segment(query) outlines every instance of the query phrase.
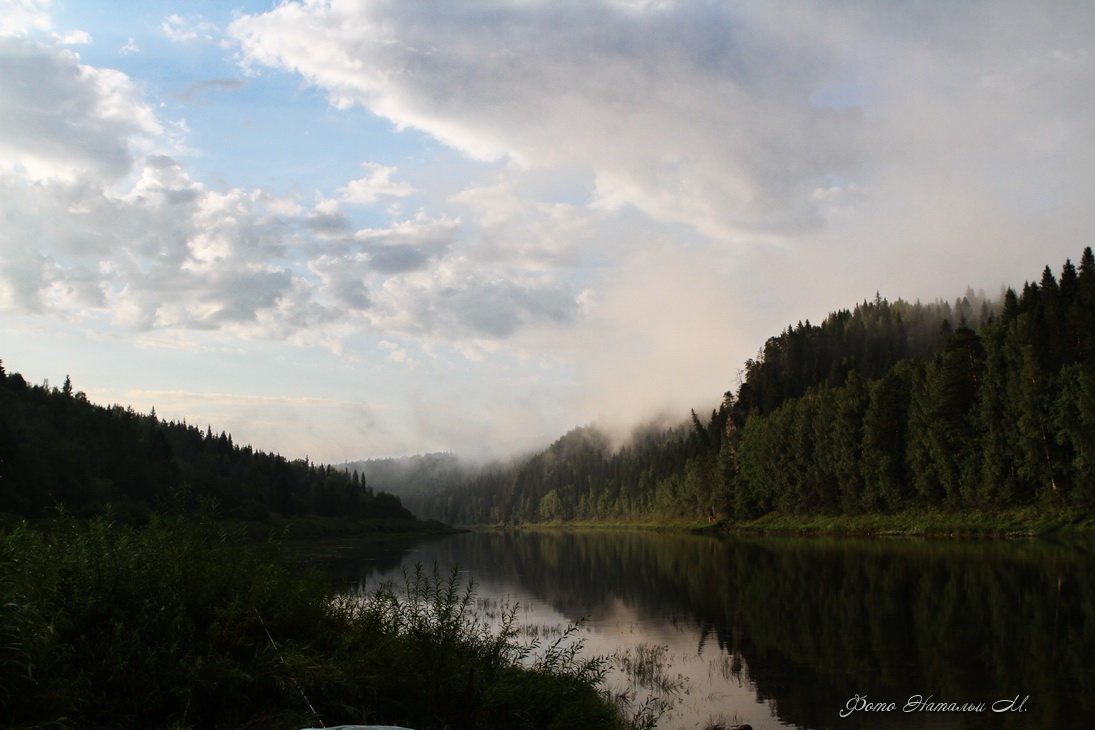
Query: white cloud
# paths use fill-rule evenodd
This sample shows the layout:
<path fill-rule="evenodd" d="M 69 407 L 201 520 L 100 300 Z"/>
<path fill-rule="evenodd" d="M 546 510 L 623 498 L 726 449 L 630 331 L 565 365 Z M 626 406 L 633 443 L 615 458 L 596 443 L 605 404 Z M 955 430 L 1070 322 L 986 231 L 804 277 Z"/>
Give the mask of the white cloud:
<path fill-rule="evenodd" d="M 347 203 L 362 204 L 370 204 L 374 203 L 383 196 L 396 197 L 403 197 L 413 194 L 414 189 L 409 183 L 392 181 L 391 177 L 397 172 L 396 168 L 384 166 L 375 163 L 367 162 L 361 165 L 367 176 L 362 178 L 350 181 L 346 186 L 339 189 L 341 199 Z"/>
<path fill-rule="evenodd" d="M 8 223 L 0 234 L 0 306 L 18 312 L 57 313 L 108 312 L 117 325 L 137 331 L 173 330 L 224 331 L 240 336 L 320 342 L 334 349 L 349 326 L 415 334 L 421 338 L 508 337 L 524 326 L 567 319 L 574 308 L 563 285 L 546 279 L 513 281 L 503 269 L 486 274 L 461 255 L 461 220 L 422 212 L 387 225 L 355 230 L 342 204 L 365 205 L 415 192 L 409 184 L 395 179 L 396 168 L 365 162 L 364 175 L 340 188 L 336 199 L 319 195 L 311 205 L 258 190 L 216 189 L 196 180 L 175 157 L 150 152 L 170 146 L 169 123 L 160 120 L 125 73 L 87 66 L 56 37 L 35 41 L 16 36 L 0 36 L 0 64 L 7 70 L 0 81 L 0 118 L 5 122 L 0 140 L 0 212 Z M 192 95 L 210 86 L 237 88 L 240 82 L 222 79 L 190 85 Z M 174 38 L 189 39 L 178 17 L 165 20 Z"/>
<path fill-rule="evenodd" d="M 92 38 L 90 34 L 81 30 L 75 30 L 62 34 L 58 36 L 58 41 L 65 45 L 80 45 L 92 43 Z"/>
<path fill-rule="evenodd" d="M 461 224 L 459 220 L 445 217 L 431 218 L 421 212 L 412 219 L 397 222 L 390 227 L 381 229 L 361 229 L 354 234 L 354 240 L 365 254 L 372 269 L 383 274 L 399 274 L 419 270 L 448 253 L 458 238 Z"/>
<path fill-rule="evenodd" d="M 219 30 L 216 25 L 199 16 L 192 18 L 185 18 L 177 14 L 173 14 L 164 18 L 161 24 L 161 29 L 167 38 L 173 42 L 188 43 L 196 42 L 211 43 L 216 41 L 220 34 Z"/>
<path fill-rule="evenodd" d="M 6 163 L 0 175 L 0 208 L 7 223 L 0 235 L 0 301 L 5 307 L 25 311 L 80 311 L 85 308 L 111 310 L 121 323 L 140 329 L 174 327 L 209 328 L 256 321 L 258 309 L 272 309 L 292 287 L 292 273 L 266 262 L 284 251 L 281 219 L 263 212 L 259 197 L 235 189 L 221 194 L 195 181 L 171 158 L 154 155 L 136 163 L 138 150 L 163 134 L 164 128 L 124 74 L 83 66 L 75 55 L 56 46 L 10 37 L 0 38 L 0 63 L 13 72 L 5 75 L 0 114 L 6 122 L 0 144 Z"/>
<path fill-rule="evenodd" d="M 1013 280 L 1045 257 L 1032 240 L 1072 255 L 1089 236 L 1090 169 L 1095 161 L 1095 104 L 1088 89 L 1095 72 L 1095 5 L 1067 2 L 817 3 L 793 0 L 772 3 L 626 2 L 547 3 L 492 0 L 470 5 L 416 0 L 286 2 L 266 13 L 241 17 L 230 26 L 247 63 L 293 71 L 327 93 L 335 107 L 361 105 L 401 126 L 418 128 L 473 158 L 503 160 L 512 182 L 551 169 L 593 181 L 594 216 L 601 238 L 588 238 L 589 220 L 562 209 L 578 227 L 568 230 L 514 182 L 468 190 L 451 201 L 469 209 L 476 259 L 528 267 L 539 252 L 541 264 L 578 266 L 590 252 L 608 247 L 606 266 L 626 253 L 627 217 L 635 210 L 665 225 L 666 235 L 693 241 L 683 226 L 707 241 L 710 256 L 731 256 L 742 268 L 756 245 L 803 265 L 776 272 L 764 285 L 790 292 L 768 316 L 797 318 L 836 295 L 861 292 L 930 297 Z M 728 274 L 753 290 L 755 276 L 744 268 Z"/>
<path fill-rule="evenodd" d="M 355 230 L 340 204 L 410 194 L 410 185 L 393 180 L 394 168 L 365 163 L 366 176 L 342 187 L 340 199 L 319 197 L 311 206 L 256 190 L 214 189 L 194 179 L 179 161 L 164 154 L 138 154 L 166 137 L 165 128 L 125 74 L 83 66 L 76 55 L 58 46 L 7 36 L 0 40 L 0 59 L 16 73 L 5 76 L 6 91 L 0 112 L 8 122 L 0 146 L 8 153 L 0 184 L 4 194 L 0 208 L 8 224 L 0 234 L 0 307 L 27 312 L 108 311 L 116 324 L 134 330 L 222 330 L 238 336 L 317 341 L 334 348 L 347 326 L 416 334 L 420 338 L 509 337 L 524 327 L 568 320 L 576 310 L 564 284 L 544 278 L 515 280 L 504 269 L 486 273 L 460 254 L 461 220 L 420 213 L 385 227 Z"/>
<path fill-rule="evenodd" d="M 0 35 L 22 35 L 32 31 L 48 31 L 54 26 L 49 11 L 52 4 L 50 0 L 3 0 L 0 4 Z"/>
<path fill-rule="evenodd" d="M 0 169 L 15 171 L 37 181 L 91 178 L 104 182 L 116 181 L 128 172 L 132 163 L 134 149 L 149 139 L 162 134 L 163 130 L 150 106 L 143 101 L 129 78 L 121 72 L 82 65 L 75 53 L 47 43 L 14 36 L 0 36 L 0 128 Z"/>
<path fill-rule="evenodd" d="M 530 3 L 495 0 L 472 5 L 409 0 L 287 2 L 264 14 L 240 17 L 228 30 L 240 42 L 246 62 L 291 70 L 328 92 L 336 107 L 360 104 L 402 126 L 416 127 L 477 159 L 507 159 L 518 169 L 575 168 L 592 173 L 601 207 L 612 212 L 634 206 L 656 220 L 683 224 L 720 241 L 799 240 L 824 231 L 835 215 L 845 222 L 866 201 L 905 187 L 903 181 L 927 176 L 936 185 L 973 191 L 982 184 L 1000 188 L 995 214 L 1010 215 L 1012 198 L 1037 193 L 1037 183 L 1063 171 L 1078 184 L 1087 156 L 1065 160 L 1070 151 L 1091 149 L 1092 106 L 1086 83 L 1095 69 L 1089 50 L 1095 20 L 1089 4 L 1004 2 L 931 3 L 909 6 L 875 2 L 837 5 L 790 1 L 769 3 L 637 2 Z M 867 197 L 835 199 L 815 192 L 835 187 L 853 184 Z"/>
<path fill-rule="evenodd" d="M 797 229 L 816 221 L 816 205 L 809 193 L 831 175 L 851 171 L 861 120 L 857 113 L 815 107 L 810 98 L 841 59 L 827 26 L 801 5 L 793 5 L 798 23 L 777 22 L 774 11 L 689 2 L 663 4 L 487 2 L 475 5 L 385 1 L 363 4 L 334 0 L 328 3 L 286 3 L 265 14 L 240 18 L 230 26 L 249 61 L 294 70 L 329 93 L 335 106 L 361 104 L 403 126 L 417 127 L 478 159 L 504 158 L 528 167 L 573 166 L 593 170 L 599 195 L 607 206 L 636 205 L 658 219 L 690 223 L 707 234 L 733 237 L 733 229 Z"/>
<path fill-rule="evenodd" d="M 325 92 L 335 108 L 363 107 L 403 128 L 418 129 L 478 162 L 444 167 L 457 156 L 407 134 L 377 159 L 412 149 L 395 167 L 370 162 L 310 197 L 235 187 L 203 178 L 169 134 L 184 128 L 124 73 L 87 66 L 51 24 L 48 3 L 9 2 L 0 29 L 0 308 L 111 320 L 146 341 L 195 343 L 269 338 L 339 350 L 344 342 L 399 365 L 436 366 L 445 389 L 454 363 L 498 376 L 467 375 L 468 394 L 433 439 L 491 439 L 491 427 L 454 426 L 480 395 L 502 393 L 529 415 L 510 420 L 548 431 L 612 412 L 625 420 L 685 401 L 696 405 L 732 386 L 739 363 L 782 326 L 875 295 L 929 298 L 1022 281 L 1089 242 L 1095 119 L 1095 7 L 1087 3 L 1000 0 L 830 3 L 782 0 L 767 3 L 635 0 L 430 2 L 423 0 L 285 2 L 231 24 L 242 64 L 292 73 Z M 177 100 L 200 103 L 216 94 L 223 104 L 193 111 L 195 120 L 262 95 L 224 93 L 242 85 L 221 68 L 216 78 L 178 84 Z M 162 31 L 176 43 L 218 43 L 224 33 L 201 16 L 165 18 Z M 546 375 L 533 396 L 510 383 L 538 368 Z M 345 155 L 380 149 L 349 134 Z M 363 116 L 329 111 L 345 132 Z M 272 148 L 261 156 L 275 169 L 286 161 Z M 562 424 L 537 419 L 554 408 Z"/>
<path fill-rule="evenodd" d="M 576 268 L 583 264 L 582 249 L 606 248 L 610 239 L 618 232 L 598 230 L 598 225 L 604 223 L 604 216 L 593 210 L 576 204 L 543 202 L 512 177 L 506 177 L 495 184 L 468 188 L 451 197 L 450 201 L 471 211 L 470 222 L 474 224 L 473 251 L 476 258 L 482 262 L 503 263 L 515 270 L 536 271 Z"/>
<path fill-rule="evenodd" d="M 291 71 L 327 93 L 335 108 L 359 105 L 401 126 L 419 129 L 474 159 L 501 161 L 504 172 L 495 183 L 477 184 L 450 198 L 461 211 L 467 244 L 434 267 L 373 288 L 370 313 L 405 332 L 454 332 L 467 357 L 481 357 L 475 336 L 572 367 L 580 387 L 573 408 L 593 420 L 611 412 L 626 422 L 683 401 L 698 406 L 734 385 L 737 370 L 767 336 L 800 319 L 820 320 L 828 312 L 874 295 L 928 299 L 1021 281 L 1077 252 L 1090 239 L 1095 110 L 1089 82 L 1095 75 L 1095 7 L 1087 3 L 998 1 L 898 3 L 637 1 L 432 3 L 424 0 L 285 2 L 269 12 L 240 18 L 230 27 L 248 64 Z M 559 174 L 582 194 L 560 205 L 529 182 L 546 171 Z M 578 181 L 591 181 L 592 206 Z"/>
<path fill-rule="evenodd" d="M 371 318 L 386 330 L 429 339 L 455 340 L 505 340 L 523 330 L 537 330 L 571 324 L 579 314 L 575 293 L 567 285 L 548 277 L 495 272 L 467 259 L 457 257 L 444 260 L 433 269 L 387 279 L 376 293 Z"/>

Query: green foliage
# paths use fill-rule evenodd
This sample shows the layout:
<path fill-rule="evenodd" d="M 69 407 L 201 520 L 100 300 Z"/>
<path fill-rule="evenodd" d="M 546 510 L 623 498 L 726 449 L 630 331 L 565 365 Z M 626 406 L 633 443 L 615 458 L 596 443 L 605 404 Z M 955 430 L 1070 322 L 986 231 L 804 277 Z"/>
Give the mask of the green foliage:
<path fill-rule="evenodd" d="M 264 452 L 235 444 L 230 435 L 175 422 L 169 422 L 119 406 L 106 408 L 89 403 L 82 393 L 73 394 L 71 380 L 61 389 L 28 385 L 20 374 L 0 373 L 0 511 L 28 517 L 43 517 L 59 505 L 79 515 L 101 514 L 109 507 L 117 517 L 139 524 L 152 512 L 189 512 L 200 506 L 215 504 L 219 516 L 266 521 L 272 513 L 284 515 L 305 514 L 403 520 L 413 518 L 396 497 L 370 489 L 357 475 Z"/>
<path fill-rule="evenodd" d="M 909 416 L 908 412 L 914 372 L 907 361 L 902 361 L 869 386 L 869 402 L 863 417 L 863 441 L 862 474 L 864 485 L 862 507 L 869 511 L 884 511 L 898 508 L 907 503 L 910 497 L 905 456 Z"/>
<path fill-rule="evenodd" d="M 1095 264 L 1095 256 L 1086 248 L 1078 268 L 1066 261 L 1058 278 L 1046 267 L 1038 283 L 1026 283 L 1020 295 L 1008 289 L 999 305 L 968 294 L 952 304 L 891 303 L 881 298 L 829 315 L 821 325 L 801 323 L 768 340 L 757 358 L 746 362 L 740 387 L 704 420 L 696 414 L 675 428 L 642 428 L 626 446 L 613 450 L 593 428 L 576 429 L 539 454 L 513 464 L 497 466 L 435 496 L 424 508 L 436 517 L 462 523 L 576 520 L 749 520 L 772 510 L 795 514 L 852 514 L 945 506 L 949 510 L 1035 505 L 1095 508 Z"/>
<path fill-rule="evenodd" d="M 382 585 L 366 596 L 340 598 L 333 610 L 347 619 L 346 643 L 336 660 L 345 674 L 343 694 L 355 686 L 368 685 L 371 699 L 367 716 L 394 719 L 412 727 L 521 727 L 566 728 L 575 723 L 591 727 L 625 727 L 620 711 L 598 691 L 605 675 L 605 660 L 580 658 L 581 642 L 574 639 L 575 626 L 545 647 L 539 640 L 521 641 L 516 606 L 502 611 L 496 627 L 474 611 L 474 586 L 463 583 L 455 571 L 446 576 L 417 567 L 413 573 L 405 574 L 402 586 Z"/>
<path fill-rule="evenodd" d="M 1090 503 L 1095 500 L 1095 369 L 1075 362 L 1062 368 L 1058 375 L 1058 394 L 1052 408 L 1051 419 L 1055 442 L 1059 444 L 1064 452 L 1073 456 L 1066 466 L 1071 472 L 1073 500 L 1078 503 Z"/>
<path fill-rule="evenodd" d="M 241 724 L 268 707 L 291 707 L 291 697 L 276 686 L 274 680 L 284 672 L 266 644 L 258 619 L 260 613 L 277 632 L 292 635 L 324 621 L 326 610 L 321 582 L 293 578 L 257 548 L 245 548 L 222 528 L 207 523 L 153 519 L 146 528 L 133 528 L 103 517 L 84 523 L 65 517 L 40 530 L 20 526 L 0 539 L 0 559 L 6 579 L 6 608 L 0 633 L 18 633 L 19 644 L 6 646 L 0 685 L 9 690 L 2 721 L 12 725 L 54 724 L 77 727 L 135 727 L 155 718 L 162 724 L 196 725 Z"/>
<path fill-rule="evenodd" d="M 281 563 L 274 545 L 243 544 L 221 525 L 155 516 L 146 527 L 131 527 L 100 517 L 84 523 L 66 517 L 40 530 L 21 525 L 0 538 L 0 692 L 0 724 L 13 727 L 290 727 L 316 723 L 394 722 L 420 728 L 494 728 L 628 727 L 621 710 L 602 694 L 603 659 L 582 660 L 572 634 L 548 646 L 519 641 L 514 608 L 494 627 L 472 611 L 474 591 L 454 573 L 446 577 L 418 570 L 401 587 L 383 586 L 366 596 L 331 598 L 324 578 L 301 576 Z"/>

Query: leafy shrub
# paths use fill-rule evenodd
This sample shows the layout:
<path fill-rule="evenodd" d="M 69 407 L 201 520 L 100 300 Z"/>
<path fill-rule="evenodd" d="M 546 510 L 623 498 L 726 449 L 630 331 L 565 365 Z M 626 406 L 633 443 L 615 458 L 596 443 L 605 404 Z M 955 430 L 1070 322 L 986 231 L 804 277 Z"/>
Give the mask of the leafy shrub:
<path fill-rule="evenodd" d="M 569 633 L 548 646 L 520 642 L 513 609 L 495 626 L 472 611 L 473 590 L 455 572 L 447 577 L 420 569 L 407 577 L 401 589 L 388 585 L 361 597 L 331 597 L 326 580 L 286 565 L 274 544 L 246 543 L 224 526 L 202 520 L 152 517 L 144 527 L 126 526 L 104 516 L 84 523 L 67 517 L 33 529 L 22 524 L 0 535 L 0 723 L 11 727 L 96 728 L 162 727 L 287 728 L 323 723 L 390 722 L 417 728 L 625 728 L 622 711 L 603 694 L 604 661 L 579 659 L 580 646 Z"/>

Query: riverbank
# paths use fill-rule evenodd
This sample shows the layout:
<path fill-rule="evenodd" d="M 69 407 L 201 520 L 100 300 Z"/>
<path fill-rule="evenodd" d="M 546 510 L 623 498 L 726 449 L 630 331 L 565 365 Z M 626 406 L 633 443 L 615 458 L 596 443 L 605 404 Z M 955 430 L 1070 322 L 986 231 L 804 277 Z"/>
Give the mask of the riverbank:
<path fill-rule="evenodd" d="M 1056 535 L 1095 536 L 1095 514 L 1077 509 L 1024 507 L 1000 510 L 908 510 L 887 514 L 833 515 L 809 515 L 770 513 L 754 520 L 717 523 L 701 528 L 698 532 L 713 534 L 775 534 L 958 537 L 1030 537 Z"/>
<path fill-rule="evenodd" d="M 383 588 L 363 597 L 338 599 L 329 592 L 329 580 L 290 565 L 277 541 L 257 541 L 223 523 L 191 518 L 153 518 L 146 525 L 125 525 L 103 517 L 86 520 L 59 518 L 46 525 L 21 524 L 0 532 L 0 698 L 0 726 L 29 728 L 228 727 L 251 729 L 363 723 L 399 724 L 411 727 L 572 727 L 628 728 L 628 717 L 602 692 L 603 660 L 585 660 L 565 646 L 540 648 L 523 643 L 515 629 L 496 631 L 473 611 L 473 592 L 458 576 L 419 571 L 402 586 Z"/>
<path fill-rule="evenodd" d="M 247 523 L 248 534 L 259 539 L 275 538 L 288 541 L 351 538 L 360 541 L 380 541 L 434 538 L 463 531 L 435 520 L 416 520 L 365 519 L 350 517 L 309 516 L 275 517 L 266 523 Z"/>
<path fill-rule="evenodd" d="M 258 542 L 272 540 L 278 541 L 319 540 L 330 538 L 350 538 L 360 541 L 380 541 L 414 539 L 425 539 L 458 533 L 463 530 L 435 520 L 341 517 L 310 515 L 281 516 L 272 514 L 264 519 L 219 518 L 206 515 L 202 520 L 209 519 L 247 540 Z M 29 520 L 23 516 L 11 513 L 0 513 L 0 532 L 13 529 L 24 522 L 36 529 L 48 530 L 57 517 L 45 517 Z M 148 514 L 135 519 L 131 515 L 108 512 L 107 517 L 116 523 L 140 527 L 148 521 Z"/>
<path fill-rule="evenodd" d="M 955 537 L 1030 537 L 1056 535 L 1095 536 L 1095 512 L 1066 508 L 1023 507 L 997 510 L 907 510 L 888 514 L 812 515 L 773 512 L 753 520 L 705 522 L 701 521 L 562 521 L 493 525 L 465 526 L 473 530 L 526 530 L 549 529 L 584 530 L 642 530 L 717 535 L 736 534 L 896 536 Z"/>

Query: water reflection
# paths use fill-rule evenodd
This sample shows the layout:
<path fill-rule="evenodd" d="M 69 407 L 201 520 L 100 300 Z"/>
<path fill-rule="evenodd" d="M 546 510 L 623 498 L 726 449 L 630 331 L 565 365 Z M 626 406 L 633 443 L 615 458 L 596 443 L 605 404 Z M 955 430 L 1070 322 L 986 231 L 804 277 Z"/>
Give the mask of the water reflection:
<path fill-rule="evenodd" d="M 1095 674 L 1095 560 L 1090 544 L 1069 545 L 1044 541 L 1008 542 L 764 538 L 724 540 L 685 535 L 632 532 L 520 532 L 463 534 L 384 553 L 371 546 L 336 562 L 348 583 L 375 582 L 415 563 L 462 566 L 476 579 L 482 601 L 517 600 L 528 623 L 549 625 L 584 619 L 589 651 L 628 657 L 632 664 L 655 653 L 663 663 L 662 681 L 682 681 L 685 689 L 659 728 L 698 728 L 714 721 L 749 722 L 755 728 L 1087 728 L 1095 714 L 1091 689 Z M 856 694 L 872 703 L 895 703 L 893 711 L 846 710 Z M 1020 711 L 991 712 L 992 703 L 1005 710 L 1009 701 Z M 941 705 L 973 705 L 965 711 Z"/>

